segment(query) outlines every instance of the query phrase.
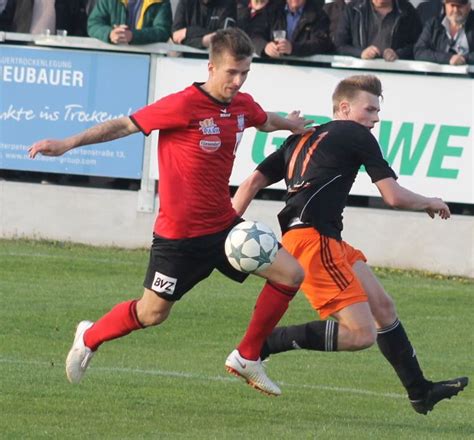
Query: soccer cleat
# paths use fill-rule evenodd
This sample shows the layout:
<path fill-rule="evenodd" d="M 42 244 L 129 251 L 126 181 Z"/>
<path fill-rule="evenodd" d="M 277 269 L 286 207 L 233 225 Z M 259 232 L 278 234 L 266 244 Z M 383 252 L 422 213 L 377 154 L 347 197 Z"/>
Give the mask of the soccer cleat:
<path fill-rule="evenodd" d="M 77 327 L 73 344 L 68 354 L 66 361 L 66 374 L 70 383 L 79 383 L 81 380 L 87 368 L 90 361 L 95 353 L 89 348 L 85 346 L 83 337 L 86 330 L 90 328 L 94 323 L 90 321 L 81 321 Z"/>
<path fill-rule="evenodd" d="M 461 377 L 456 379 L 445 381 L 431 383 L 430 387 L 422 399 L 414 400 L 410 400 L 413 407 L 416 412 L 425 415 L 434 408 L 435 405 L 440 401 L 444 399 L 449 399 L 454 396 L 455 396 L 465 388 L 468 384 L 468 377 Z"/>
<path fill-rule="evenodd" d="M 246 359 L 241 356 L 237 349 L 234 349 L 227 358 L 225 363 L 225 367 L 228 372 L 236 376 L 244 378 L 248 384 L 267 395 L 274 396 L 278 396 L 282 393 L 277 385 L 270 380 L 266 374 L 260 359 L 255 361 Z"/>

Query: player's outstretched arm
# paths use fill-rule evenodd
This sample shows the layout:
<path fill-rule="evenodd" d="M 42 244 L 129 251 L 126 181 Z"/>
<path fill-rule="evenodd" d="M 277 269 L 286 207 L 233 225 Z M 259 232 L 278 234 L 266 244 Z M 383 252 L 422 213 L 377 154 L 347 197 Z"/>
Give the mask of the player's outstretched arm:
<path fill-rule="evenodd" d="M 249 177 L 243 181 L 237 190 L 232 200 L 233 207 L 239 216 L 242 216 L 251 202 L 258 192 L 260 190 L 264 188 L 270 184 L 270 180 L 262 173 L 256 169 Z"/>
<path fill-rule="evenodd" d="M 428 215 L 433 219 L 437 213 L 443 219 L 448 219 L 450 216 L 450 210 L 446 203 L 442 199 L 434 197 L 427 197 L 413 192 L 399 185 L 395 179 L 391 178 L 386 178 L 375 183 L 381 194 L 385 202 L 391 207 L 421 211 L 426 211 Z"/>
<path fill-rule="evenodd" d="M 300 115 L 300 111 L 293 111 L 285 118 L 281 117 L 276 113 L 271 112 L 267 112 L 267 119 L 265 123 L 261 126 L 257 127 L 258 130 L 266 132 L 270 132 L 280 130 L 288 130 L 295 134 L 303 134 L 309 131 L 314 131 L 314 127 L 307 127 L 314 122 L 314 120 L 306 119 Z"/>
<path fill-rule="evenodd" d="M 94 126 L 76 135 L 60 140 L 46 139 L 35 143 L 29 148 L 28 153 L 30 158 L 34 158 L 39 153 L 48 156 L 59 156 L 74 148 L 95 143 L 105 142 L 120 138 L 138 132 L 139 130 L 129 117 L 122 117 L 117 119 L 111 120 Z"/>

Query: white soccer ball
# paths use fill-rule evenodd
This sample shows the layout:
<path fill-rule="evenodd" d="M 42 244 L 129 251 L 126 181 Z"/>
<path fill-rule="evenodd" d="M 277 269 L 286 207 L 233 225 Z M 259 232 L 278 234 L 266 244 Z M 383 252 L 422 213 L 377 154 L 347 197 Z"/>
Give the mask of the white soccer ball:
<path fill-rule="evenodd" d="M 260 222 L 254 221 L 245 221 L 236 225 L 229 233 L 225 242 L 225 252 L 229 262 L 236 269 L 245 273 L 251 273 L 263 270 L 272 264 L 276 256 L 278 249 L 278 241 L 273 231 L 266 225 Z"/>

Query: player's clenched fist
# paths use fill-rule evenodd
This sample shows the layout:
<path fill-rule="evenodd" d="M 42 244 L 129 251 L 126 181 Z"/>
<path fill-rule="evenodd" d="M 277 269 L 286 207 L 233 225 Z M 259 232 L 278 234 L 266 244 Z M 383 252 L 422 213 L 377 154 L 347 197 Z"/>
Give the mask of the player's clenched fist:
<path fill-rule="evenodd" d="M 64 141 L 60 140 L 50 140 L 46 139 L 48 140 L 43 140 L 39 141 L 34 144 L 28 149 L 28 153 L 30 158 L 35 158 L 38 153 L 47 156 L 59 156 L 63 154 L 69 150 L 68 146 Z"/>

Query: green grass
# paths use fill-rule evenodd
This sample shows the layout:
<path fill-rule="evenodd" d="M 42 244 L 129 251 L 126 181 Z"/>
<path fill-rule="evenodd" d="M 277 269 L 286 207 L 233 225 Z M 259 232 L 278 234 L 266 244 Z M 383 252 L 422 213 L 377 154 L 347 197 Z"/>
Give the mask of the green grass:
<path fill-rule="evenodd" d="M 137 332 L 101 347 L 82 383 L 73 387 L 66 381 L 63 364 L 72 340 L 76 323 L 83 319 L 96 319 L 118 302 L 142 295 L 141 286 L 147 262 L 147 251 L 92 248 L 67 244 L 0 240 L 0 439 L 423 439 L 474 439 L 473 417 L 474 405 L 472 385 L 455 399 L 441 403 L 427 416 L 418 415 L 412 410 L 396 377 L 375 347 L 358 353 L 328 353 L 292 352 L 273 357 L 268 366 L 269 375 L 281 385 L 284 394 L 277 399 L 263 396 L 225 372 L 223 366 L 224 360 L 243 334 L 262 281 L 253 278 L 242 285 L 235 284 L 216 273 L 193 290 L 174 308 L 171 318 L 160 327 Z M 426 375 L 436 380 L 472 374 L 473 354 L 472 310 L 474 287 L 472 280 L 454 279 L 411 272 L 377 270 L 378 275 L 397 303 L 399 314 L 415 346 Z M 315 318 L 303 295 L 298 295 L 282 322 L 296 323 Z"/>

